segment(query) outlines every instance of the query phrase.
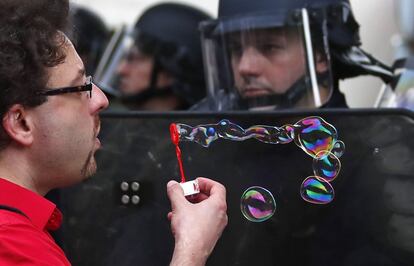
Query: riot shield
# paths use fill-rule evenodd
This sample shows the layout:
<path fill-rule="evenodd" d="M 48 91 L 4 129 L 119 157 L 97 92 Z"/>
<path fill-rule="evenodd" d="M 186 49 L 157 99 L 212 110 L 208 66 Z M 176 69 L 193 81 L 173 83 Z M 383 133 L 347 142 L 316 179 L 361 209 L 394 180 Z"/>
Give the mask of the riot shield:
<path fill-rule="evenodd" d="M 313 204 L 303 200 L 299 193 L 301 182 L 312 173 L 312 159 L 294 144 L 268 144 L 252 139 L 236 142 L 219 139 L 206 148 L 192 142 L 180 142 L 185 172 L 188 179 L 203 176 L 219 181 L 226 186 L 229 223 L 207 263 L 210 265 L 411 265 L 414 260 L 414 159 L 414 113 L 404 110 L 389 110 L 323 110 L 308 112 L 249 113 L 170 113 L 166 114 L 148 113 L 106 113 L 102 115 L 101 141 L 104 147 L 97 153 L 98 172 L 94 177 L 80 185 L 60 191 L 60 206 L 65 216 L 62 232 L 62 242 L 64 250 L 74 265 L 168 265 L 173 250 L 174 244 L 167 217 L 170 206 L 166 194 L 166 182 L 171 179 L 179 180 L 179 170 L 174 147 L 170 140 L 169 124 L 178 122 L 189 125 L 211 124 L 227 119 L 245 128 L 254 125 L 280 126 L 294 123 L 308 116 L 319 116 L 337 128 L 339 139 L 345 143 L 346 149 L 341 158 L 341 171 L 332 184 L 335 190 L 335 198 L 328 204 Z M 252 222 L 243 216 L 240 206 L 242 193 L 251 186 L 260 186 L 271 192 L 277 206 L 272 217 L 262 222 Z"/>

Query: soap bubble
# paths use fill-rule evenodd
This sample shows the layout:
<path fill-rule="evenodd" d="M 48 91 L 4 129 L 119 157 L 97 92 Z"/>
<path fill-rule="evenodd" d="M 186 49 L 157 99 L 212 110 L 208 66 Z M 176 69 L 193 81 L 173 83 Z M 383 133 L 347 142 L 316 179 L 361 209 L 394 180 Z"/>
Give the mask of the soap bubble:
<path fill-rule="evenodd" d="M 308 202 L 316 204 L 326 204 L 332 201 L 334 197 L 334 190 L 330 184 L 325 180 L 316 176 L 308 176 L 303 182 L 301 186 L 300 193 L 303 199 Z"/>
<path fill-rule="evenodd" d="M 295 123 L 294 128 L 294 140 L 297 146 L 301 148 L 308 154 L 314 158 L 317 154 L 322 151 L 330 151 L 333 147 L 334 143 L 337 142 L 337 132 L 335 128 L 330 124 L 325 121 L 319 117 L 308 117 Z"/>
<path fill-rule="evenodd" d="M 313 160 L 313 170 L 315 175 L 322 178 L 327 181 L 330 182 L 335 179 L 338 175 L 340 171 L 341 168 L 341 164 L 338 158 L 332 153 L 331 152 L 321 151 Z"/>
<path fill-rule="evenodd" d="M 255 222 L 262 222 L 272 217 L 275 212 L 276 208 L 276 203 L 272 194 L 266 189 L 258 186 L 254 186 L 247 189 L 243 194 L 241 198 L 241 211 L 244 217 L 250 221 Z"/>
<path fill-rule="evenodd" d="M 331 151 L 335 156 L 339 158 L 344 154 L 345 150 L 345 146 L 344 142 L 339 140 L 340 141 L 336 141 Z"/>

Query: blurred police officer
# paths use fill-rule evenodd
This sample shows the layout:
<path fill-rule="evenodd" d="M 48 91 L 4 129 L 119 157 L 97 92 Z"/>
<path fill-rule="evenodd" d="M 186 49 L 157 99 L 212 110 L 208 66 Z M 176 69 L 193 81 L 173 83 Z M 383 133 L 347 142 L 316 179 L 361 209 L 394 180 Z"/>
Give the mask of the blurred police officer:
<path fill-rule="evenodd" d="M 206 13 L 189 6 L 173 3 L 163 3 L 151 7 L 144 12 L 137 22 L 131 35 L 132 39 L 130 47 L 125 49 L 128 45 L 121 46 L 117 49 L 127 50 L 115 68 L 107 72 L 106 79 L 111 75 L 111 81 L 102 86 L 112 88 L 120 94 L 121 102 L 129 108 L 137 110 L 154 110 L 161 111 L 186 109 L 204 97 L 206 91 L 205 86 L 200 39 L 198 28 L 199 22 L 210 18 Z"/>

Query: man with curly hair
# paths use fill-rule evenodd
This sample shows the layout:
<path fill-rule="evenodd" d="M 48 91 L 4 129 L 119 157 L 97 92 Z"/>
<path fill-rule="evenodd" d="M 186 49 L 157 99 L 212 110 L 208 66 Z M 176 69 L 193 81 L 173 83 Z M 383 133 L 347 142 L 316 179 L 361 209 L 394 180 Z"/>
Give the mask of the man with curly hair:
<path fill-rule="evenodd" d="M 99 113 L 108 106 L 108 100 L 100 89 L 92 83 L 91 77 L 86 77 L 84 65 L 73 46 L 64 33 L 69 6 L 68 0 L 0 0 L 0 114 L 2 119 L 0 126 L 0 265 L 70 265 L 64 253 L 50 236 L 49 231 L 57 229 L 62 222 L 62 215 L 55 205 L 43 197 L 50 190 L 78 183 L 95 173 L 97 165 L 93 154 L 101 147 L 98 135 L 100 130 Z M 219 237 L 227 222 L 225 195 L 225 190 L 223 186 L 209 179 L 199 178 L 200 187 L 199 204 L 193 204 L 187 201 L 179 185 L 171 180 L 167 185 L 167 191 L 172 207 L 172 212 L 168 214 L 176 242 L 171 265 L 203 265 Z"/>

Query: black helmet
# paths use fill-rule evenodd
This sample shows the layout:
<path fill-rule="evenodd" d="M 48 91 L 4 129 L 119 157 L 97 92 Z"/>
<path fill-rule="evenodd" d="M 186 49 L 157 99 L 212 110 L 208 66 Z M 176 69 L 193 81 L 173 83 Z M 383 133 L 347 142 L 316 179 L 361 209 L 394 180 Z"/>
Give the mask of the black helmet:
<path fill-rule="evenodd" d="M 135 24 L 135 43 L 149 55 L 153 56 L 154 62 L 154 67 L 150 86 L 152 93 L 157 93 L 153 90 L 157 81 L 157 77 L 160 71 L 166 71 L 172 75 L 176 81 L 171 87 L 174 93 L 185 101 L 187 107 L 202 99 L 205 95 L 205 86 L 200 37 L 198 29 L 198 24 L 202 21 L 210 18 L 207 14 L 192 7 L 174 3 L 164 3 L 148 8 Z"/>
<path fill-rule="evenodd" d="M 360 45 L 359 31 L 359 26 L 354 17 L 351 10 L 349 0 L 262 0 L 254 1 L 253 5 L 251 1 L 239 0 L 220 0 L 219 5 L 218 18 L 234 17 L 238 16 L 242 19 L 250 15 L 254 16 L 259 14 L 272 13 L 277 12 L 279 16 L 279 20 L 285 20 L 291 10 L 306 8 L 326 8 L 328 12 L 329 41 L 341 46 L 345 46 Z"/>
<path fill-rule="evenodd" d="M 212 109 L 220 110 L 258 107 L 282 108 L 295 107 L 320 107 L 328 105 L 334 100 L 345 106 L 344 99 L 337 88 L 338 79 L 361 74 L 383 72 L 384 67 L 360 49 L 359 26 L 355 20 L 348 0 L 258 0 L 253 2 L 246 0 L 220 0 L 219 5 L 218 19 L 204 23 L 201 27 L 206 70 L 208 74 L 209 100 Z M 259 71 L 267 71 L 266 77 L 259 77 L 258 65 L 268 67 Z M 249 55 L 245 55 L 248 48 L 252 48 Z M 272 67 L 279 70 L 275 72 L 269 72 Z M 245 68 L 247 63 L 256 68 Z M 296 44 L 297 50 L 292 50 Z M 341 71 L 341 76 L 336 73 Z M 363 62 L 357 61 L 363 58 Z"/>
<path fill-rule="evenodd" d="M 199 10 L 192 7 L 174 3 L 164 3 L 152 7 L 146 10 L 136 23 L 135 27 L 138 33 L 150 36 L 159 43 L 166 46 L 174 46 L 176 50 L 176 56 L 183 57 L 190 61 L 189 63 L 196 65 L 202 63 L 200 35 L 198 29 L 198 24 L 202 21 L 210 18 L 211 17 Z M 177 58 L 171 57 L 171 59 L 176 60 Z M 176 71 L 175 69 L 171 69 L 171 71 Z"/>
<path fill-rule="evenodd" d="M 85 8 L 75 5 L 71 7 L 70 17 L 73 24 L 73 33 L 72 40 L 76 49 L 84 62 L 87 73 L 93 74 L 104 51 L 109 38 L 109 31 L 104 22 L 97 14 Z"/>
<path fill-rule="evenodd" d="M 151 7 L 144 11 L 134 26 L 130 33 L 128 33 L 125 39 L 129 39 L 129 44 L 117 47 L 126 51 L 126 56 L 122 57 L 117 64 L 118 71 L 112 70 L 114 77 L 111 84 L 103 84 L 103 87 L 112 87 L 122 92 L 122 74 L 119 70 L 120 66 L 132 58 L 131 51 L 138 50 L 134 52 L 149 58 L 153 61 L 150 81 L 145 88 L 141 88 L 139 92 L 124 94 L 120 96 L 123 102 L 133 108 L 138 108 L 143 103 L 156 97 L 160 98 L 166 96 L 174 95 L 181 100 L 181 106 L 177 107 L 179 109 L 185 109 L 201 99 L 205 96 L 205 86 L 202 55 L 201 49 L 200 36 L 198 29 L 199 22 L 212 17 L 199 10 L 189 6 L 173 3 L 163 3 Z M 169 77 L 172 77 L 172 84 L 164 85 L 159 85 L 160 75 L 167 73 Z M 120 86 L 116 84 L 118 80 L 121 80 Z M 128 43 L 128 40 L 122 43 Z"/>

